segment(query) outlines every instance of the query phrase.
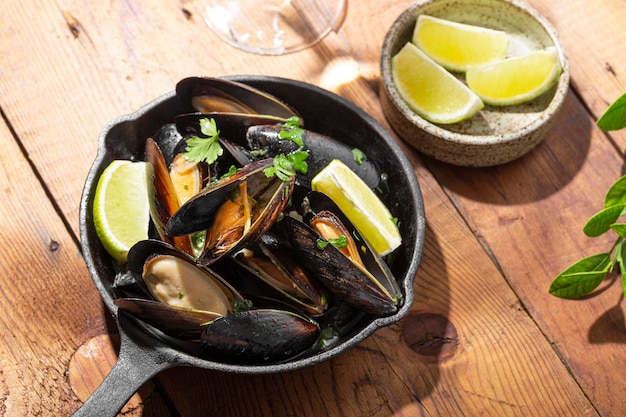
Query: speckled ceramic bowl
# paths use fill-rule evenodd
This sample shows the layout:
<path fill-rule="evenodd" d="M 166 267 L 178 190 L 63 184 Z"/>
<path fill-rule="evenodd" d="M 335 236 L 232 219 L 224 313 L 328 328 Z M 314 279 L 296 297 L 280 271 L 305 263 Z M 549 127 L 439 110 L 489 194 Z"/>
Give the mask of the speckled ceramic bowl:
<path fill-rule="evenodd" d="M 381 101 L 383 110 L 390 124 L 403 139 L 421 152 L 441 161 L 462 166 L 491 166 L 508 162 L 527 153 L 544 139 L 556 114 L 564 101 L 569 87 L 569 67 L 566 54 L 553 27 L 541 16 L 526 4 L 512 0 L 420 0 L 403 12 L 392 25 L 385 38 L 381 54 Z M 509 57 L 552 46 L 557 48 L 562 67 L 562 72 L 558 81 L 550 90 L 532 101 L 514 106 L 498 107 L 486 105 L 478 114 L 466 121 L 448 125 L 430 123 L 412 111 L 398 93 L 391 76 L 391 59 L 412 37 L 417 17 L 424 14 L 454 21 L 502 30 L 510 34 Z"/>

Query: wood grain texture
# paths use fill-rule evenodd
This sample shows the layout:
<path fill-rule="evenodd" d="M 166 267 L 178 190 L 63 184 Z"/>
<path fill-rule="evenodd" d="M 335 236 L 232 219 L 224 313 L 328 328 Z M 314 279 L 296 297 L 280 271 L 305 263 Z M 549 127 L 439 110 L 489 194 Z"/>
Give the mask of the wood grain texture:
<path fill-rule="evenodd" d="M 0 190 L 2 197 L 0 216 L 2 227 L 2 249 L 0 253 L 0 370 L 1 415 L 25 416 L 30 415 L 67 415 L 80 404 L 68 385 L 66 378 L 67 364 L 76 347 L 85 339 L 103 330 L 102 307 L 92 282 L 86 272 L 75 241 L 64 225 L 6 126 L 2 124 L 0 128 L 0 148 L 11 157 L 0 160 Z M 84 303 L 85 298 L 93 300 L 88 304 Z"/>
<path fill-rule="evenodd" d="M 378 332 L 352 350 L 328 362 L 292 373 L 253 376 L 235 375 L 190 368 L 169 369 L 154 379 L 154 388 L 130 415 L 381 416 L 616 416 L 624 414 L 624 315 L 617 284 L 587 301 L 568 302 L 546 295 L 551 277 L 580 256 L 605 249 L 607 241 L 585 239 L 579 228 L 596 209 L 606 188 L 623 170 L 621 132 L 608 136 L 594 128 L 593 121 L 622 88 L 624 59 L 619 35 L 625 12 L 620 2 L 532 0 L 532 4 L 556 26 L 570 54 L 573 88 L 552 135 L 532 153 L 513 163 L 491 169 L 459 169 L 424 158 L 398 140 L 413 165 L 424 194 L 428 224 L 423 258 L 415 283 L 416 300 L 407 318 Z M 0 3 L 0 16 L 7 16 L 0 28 L 0 107 L 16 136 L 0 124 L 3 155 L 0 166 L 3 201 L 0 207 L 5 247 L 0 254 L 0 365 L 0 415 L 67 415 L 80 405 L 67 376 L 71 356 L 81 345 L 114 329 L 83 264 L 76 244 L 78 205 L 86 173 L 96 155 L 98 135 L 109 120 L 132 111 L 173 88 L 177 80 L 190 75 L 267 74 L 302 80 L 330 89 L 357 103 L 388 128 L 378 104 L 378 58 L 386 29 L 412 0 L 352 0 L 343 26 L 313 48 L 283 57 L 263 57 L 247 54 L 222 43 L 204 25 L 197 2 L 146 0 L 89 2 L 70 0 L 44 2 L 8 0 Z"/>

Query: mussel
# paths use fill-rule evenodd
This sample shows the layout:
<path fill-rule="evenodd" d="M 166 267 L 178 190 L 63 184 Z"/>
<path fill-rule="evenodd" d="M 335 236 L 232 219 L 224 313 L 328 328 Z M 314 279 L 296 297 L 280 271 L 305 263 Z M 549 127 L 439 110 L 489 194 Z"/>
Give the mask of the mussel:
<path fill-rule="evenodd" d="M 197 112 L 202 113 L 240 113 L 270 115 L 286 118 L 299 115 L 294 109 L 277 98 L 265 92 L 241 83 L 220 78 L 200 77 L 189 77 L 178 82 L 176 86 L 176 93 L 181 101 Z"/>
<path fill-rule="evenodd" d="M 357 160 L 352 152 L 356 150 L 326 135 L 305 129 L 303 129 L 300 137 L 303 143 L 303 148 L 308 150 L 309 154 L 307 162 L 311 168 L 306 174 L 300 176 L 300 183 L 304 186 L 310 188 L 310 181 L 316 173 L 334 159 L 340 159 L 351 169 L 361 177 L 370 188 L 378 188 L 381 183 L 382 174 L 374 161 L 366 158 Z M 270 124 L 258 124 L 248 128 L 246 136 L 247 146 L 253 150 L 261 150 L 265 152 L 265 157 L 274 156 L 280 154 L 286 154 L 297 150 L 300 146 L 289 140 L 285 140 L 281 137 L 286 128 L 282 125 Z"/>
<path fill-rule="evenodd" d="M 371 314 L 383 316 L 395 313 L 402 300 L 402 294 L 389 268 L 382 258 L 375 254 L 333 202 L 320 192 L 310 192 L 305 205 L 310 211 L 304 214 L 303 221 L 287 215 L 282 222 L 294 247 L 309 270 L 337 297 L 356 308 Z M 340 236 L 345 244 L 338 248 L 332 242 Z M 321 210 L 316 210 L 315 207 L 321 207 Z M 330 206 L 332 210 L 325 209 Z"/>
<path fill-rule="evenodd" d="M 167 334 L 182 338 L 198 340 L 203 327 L 209 322 L 238 310 L 249 308 L 249 304 L 245 298 L 225 280 L 211 269 L 198 267 L 195 263 L 194 258 L 171 245 L 159 240 L 145 240 L 136 243 L 130 250 L 128 256 L 128 266 L 137 283 L 152 298 L 121 298 L 115 301 L 119 307 L 138 317 Z"/>
<path fill-rule="evenodd" d="M 244 280 L 251 280 L 255 282 L 249 283 L 257 292 L 261 292 L 284 302 L 292 307 L 313 317 L 320 316 L 325 312 L 328 305 L 328 298 L 325 290 L 309 271 L 302 266 L 295 255 L 295 251 L 284 236 L 269 232 L 265 234 L 254 244 L 236 253 L 232 258 L 234 264 L 231 269 Z"/>
<path fill-rule="evenodd" d="M 257 239 L 271 227 L 285 208 L 293 191 L 294 179 L 283 181 L 275 176 L 267 177 L 265 170 L 273 166 L 273 159 L 265 159 L 246 166 L 233 175 L 213 183 L 180 207 L 169 220 L 165 229 L 166 234 L 170 236 L 187 235 L 202 230 L 207 230 L 207 236 L 204 250 L 197 260 L 198 264 L 209 265 L 225 255 L 236 252 Z"/>
<path fill-rule="evenodd" d="M 203 330 L 201 338 L 201 345 L 211 356 L 252 363 L 274 362 L 292 357 L 311 347 L 317 339 L 320 333 L 320 327 L 316 322 L 302 315 L 288 311 L 271 309 L 257 309 L 225 316 L 212 322 Z"/>

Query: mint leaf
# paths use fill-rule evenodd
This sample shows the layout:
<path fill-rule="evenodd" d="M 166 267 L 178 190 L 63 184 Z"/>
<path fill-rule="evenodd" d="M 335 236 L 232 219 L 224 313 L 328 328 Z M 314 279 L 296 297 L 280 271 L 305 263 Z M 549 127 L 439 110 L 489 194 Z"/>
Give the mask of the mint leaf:
<path fill-rule="evenodd" d="M 590 237 L 597 237 L 608 231 L 626 207 L 626 204 L 622 204 L 605 208 L 594 215 L 590 218 L 583 228 L 583 232 Z"/>
<path fill-rule="evenodd" d="M 604 113 L 596 123 L 599 128 L 606 131 L 617 130 L 626 127 L 626 94 L 624 94 L 609 106 Z"/>
<path fill-rule="evenodd" d="M 605 198 L 605 207 L 608 207 L 621 204 L 626 204 L 626 176 L 623 176 L 612 185 L 607 192 Z"/>
<path fill-rule="evenodd" d="M 557 276 L 553 281 L 549 289 L 549 293 L 560 298 L 571 299 L 579 298 L 593 291 L 601 282 L 613 266 L 609 253 L 601 253 L 584 258 L 575 263 Z"/>
<path fill-rule="evenodd" d="M 613 231 L 615 231 L 618 236 L 622 238 L 626 238 L 626 224 L 624 223 L 615 223 L 617 224 L 613 224 L 610 226 Z"/>

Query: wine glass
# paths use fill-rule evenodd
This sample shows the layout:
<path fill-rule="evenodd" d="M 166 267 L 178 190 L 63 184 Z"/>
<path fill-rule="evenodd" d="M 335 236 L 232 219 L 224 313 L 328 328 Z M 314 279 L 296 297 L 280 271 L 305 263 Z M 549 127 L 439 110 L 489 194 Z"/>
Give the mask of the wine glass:
<path fill-rule="evenodd" d="M 345 17 L 346 9 L 346 0 L 199 0 L 205 22 L 218 36 L 233 46 L 249 52 L 265 55 L 279 55 L 299 51 L 316 43 L 322 39 L 331 31 L 338 28 Z"/>

